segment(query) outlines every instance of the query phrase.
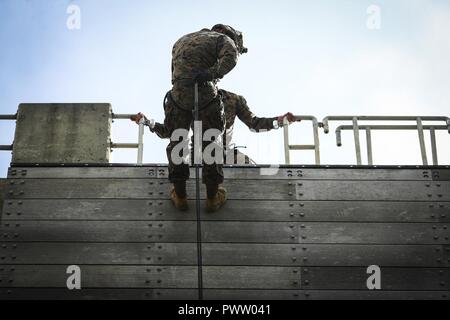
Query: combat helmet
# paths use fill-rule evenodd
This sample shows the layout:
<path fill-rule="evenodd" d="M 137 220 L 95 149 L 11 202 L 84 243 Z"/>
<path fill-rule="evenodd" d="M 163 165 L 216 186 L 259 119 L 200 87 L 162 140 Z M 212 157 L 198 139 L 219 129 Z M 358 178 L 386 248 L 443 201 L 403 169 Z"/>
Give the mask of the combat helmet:
<path fill-rule="evenodd" d="M 243 40 L 243 35 L 241 31 L 236 30 L 230 26 L 222 24 L 215 24 L 217 25 L 213 26 L 211 30 L 217 32 L 224 34 L 231 38 L 235 43 L 238 49 L 240 54 L 243 54 L 248 52 L 248 48 L 244 47 Z"/>

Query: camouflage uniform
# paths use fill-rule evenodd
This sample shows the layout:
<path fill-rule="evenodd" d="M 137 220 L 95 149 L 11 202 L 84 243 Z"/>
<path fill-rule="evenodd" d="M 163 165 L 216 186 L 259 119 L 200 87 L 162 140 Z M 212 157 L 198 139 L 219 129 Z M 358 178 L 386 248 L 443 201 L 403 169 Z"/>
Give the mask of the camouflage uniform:
<path fill-rule="evenodd" d="M 208 71 L 216 79 L 220 79 L 233 69 L 237 63 L 239 52 L 234 41 L 226 35 L 206 29 L 189 34 L 177 41 L 173 48 L 172 55 L 172 90 L 165 100 L 165 118 L 164 125 L 170 138 L 175 129 L 184 129 L 189 130 L 193 122 L 194 96 L 194 80 L 197 73 Z M 202 124 L 203 132 L 213 128 L 223 132 L 225 124 L 222 101 L 215 81 L 209 81 L 199 85 L 199 113 Z M 172 149 L 180 142 L 171 140 L 167 148 L 167 154 L 169 162 L 169 180 L 173 183 L 179 183 L 185 181 L 189 178 L 189 164 L 175 165 L 171 158 Z M 208 184 L 223 184 L 223 173 L 221 164 L 216 163 L 211 165 L 203 164 L 203 183 Z M 204 149 L 210 142 L 203 142 Z"/>
<path fill-rule="evenodd" d="M 221 95 L 225 113 L 226 131 L 226 138 L 224 139 L 225 149 L 229 150 L 232 138 L 234 125 L 236 117 L 237 116 L 248 128 L 257 132 L 262 131 L 268 131 L 274 128 L 273 122 L 278 119 L 277 117 L 267 118 L 261 118 L 252 113 L 244 97 L 225 90 L 219 90 L 219 94 Z M 171 137 L 170 130 L 168 130 L 165 124 L 155 123 L 155 127 L 150 130 L 161 138 L 166 139 Z M 167 108 L 167 102 L 166 105 L 166 110 Z"/>

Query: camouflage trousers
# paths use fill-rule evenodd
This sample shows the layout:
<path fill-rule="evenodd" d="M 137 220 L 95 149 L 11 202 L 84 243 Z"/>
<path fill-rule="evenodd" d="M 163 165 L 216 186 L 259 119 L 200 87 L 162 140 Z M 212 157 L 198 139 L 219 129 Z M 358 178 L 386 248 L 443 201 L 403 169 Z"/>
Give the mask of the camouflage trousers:
<path fill-rule="evenodd" d="M 186 103 L 174 101 L 170 94 L 166 98 L 164 109 L 165 111 L 165 117 L 164 124 L 171 138 L 175 130 L 179 129 L 183 129 L 187 131 L 194 126 L 194 117 L 193 112 L 189 109 L 192 109 L 193 102 L 189 101 Z M 212 129 L 216 129 L 223 133 L 225 129 L 225 118 L 223 105 L 220 94 L 217 97 L 199 111 L 199 119 L 202 125 L 202 138 L 205 131 Z M 189 163 L 184 162 L 180 164 L 175 164 L 172 158 L 172 153 L 174 149 L 183 139 L 173 141 L 172 138 L 166 150 L 169 163 L 169 180 L 173 183 L 185 182 L 190 176 Z M 223 165 L 220 163 L 207 164 L 203 161 L 202 172 L 203 172 L 202 179 L 203 183 L 209 185 L 222 184 L 224 180 L 223 171 Z M 202 151 L 210 144 L 215 142 L 208 141 L 202 143 Z M 192 164 L 192 156 L 190 161 Z"/>

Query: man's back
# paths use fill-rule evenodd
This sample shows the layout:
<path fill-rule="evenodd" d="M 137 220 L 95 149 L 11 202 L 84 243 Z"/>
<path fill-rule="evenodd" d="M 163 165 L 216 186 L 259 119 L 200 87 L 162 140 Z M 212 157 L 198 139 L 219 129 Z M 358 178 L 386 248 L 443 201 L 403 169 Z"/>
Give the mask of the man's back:
<path fill-rule="evenodd" d="M 234 42 L 226 35 L 206 29 L 183 36 L 175 44 L 172 51 L 172 78 L 173 86 L 172 95 L 176 102 L 187 109 L 193 106 L 193 88 L 195 75 L 201 72 L 211 72 L 218 80 L 233 69 L 237 63 L 238 51 Z M 215 82 L 210 81 L 200 87 L 200 106 L 205 105 L 217 96 L 217 88 Z"/>

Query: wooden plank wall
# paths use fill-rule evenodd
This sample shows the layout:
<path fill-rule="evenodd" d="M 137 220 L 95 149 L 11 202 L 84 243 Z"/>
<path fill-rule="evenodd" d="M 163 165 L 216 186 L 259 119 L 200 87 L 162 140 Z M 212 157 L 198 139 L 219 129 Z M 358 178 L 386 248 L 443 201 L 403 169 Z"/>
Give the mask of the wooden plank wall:
<path fill-rule="evenodd" d="M 450 299 L 450 171 L 449 167 L 431 168 L 321 168 L 290 167 L 277 170 L 258 168 L 229 168 L 225 170 L 230 201 L 219 213 L 207 214 L 202 210 L 204 295 L 206 299 Z M 194 202 L 187 213 L 175 211 L 170 202 L 166 167 L 150 166 L 146 167 L 98 167 L 10 168 L 5 193 L 0 231 L 0 299 L 196 299 L 198 295 L 196 228 Z M 78 265 L 82 272 L 82 290 L 71 291 L 66 288 L 67 266 Z M 367 267 L 375 264 L 381 267 L 382 291 L 367 290 Z M 189 194 L 194 197 L 194 181 L 189 181 Z"/>

